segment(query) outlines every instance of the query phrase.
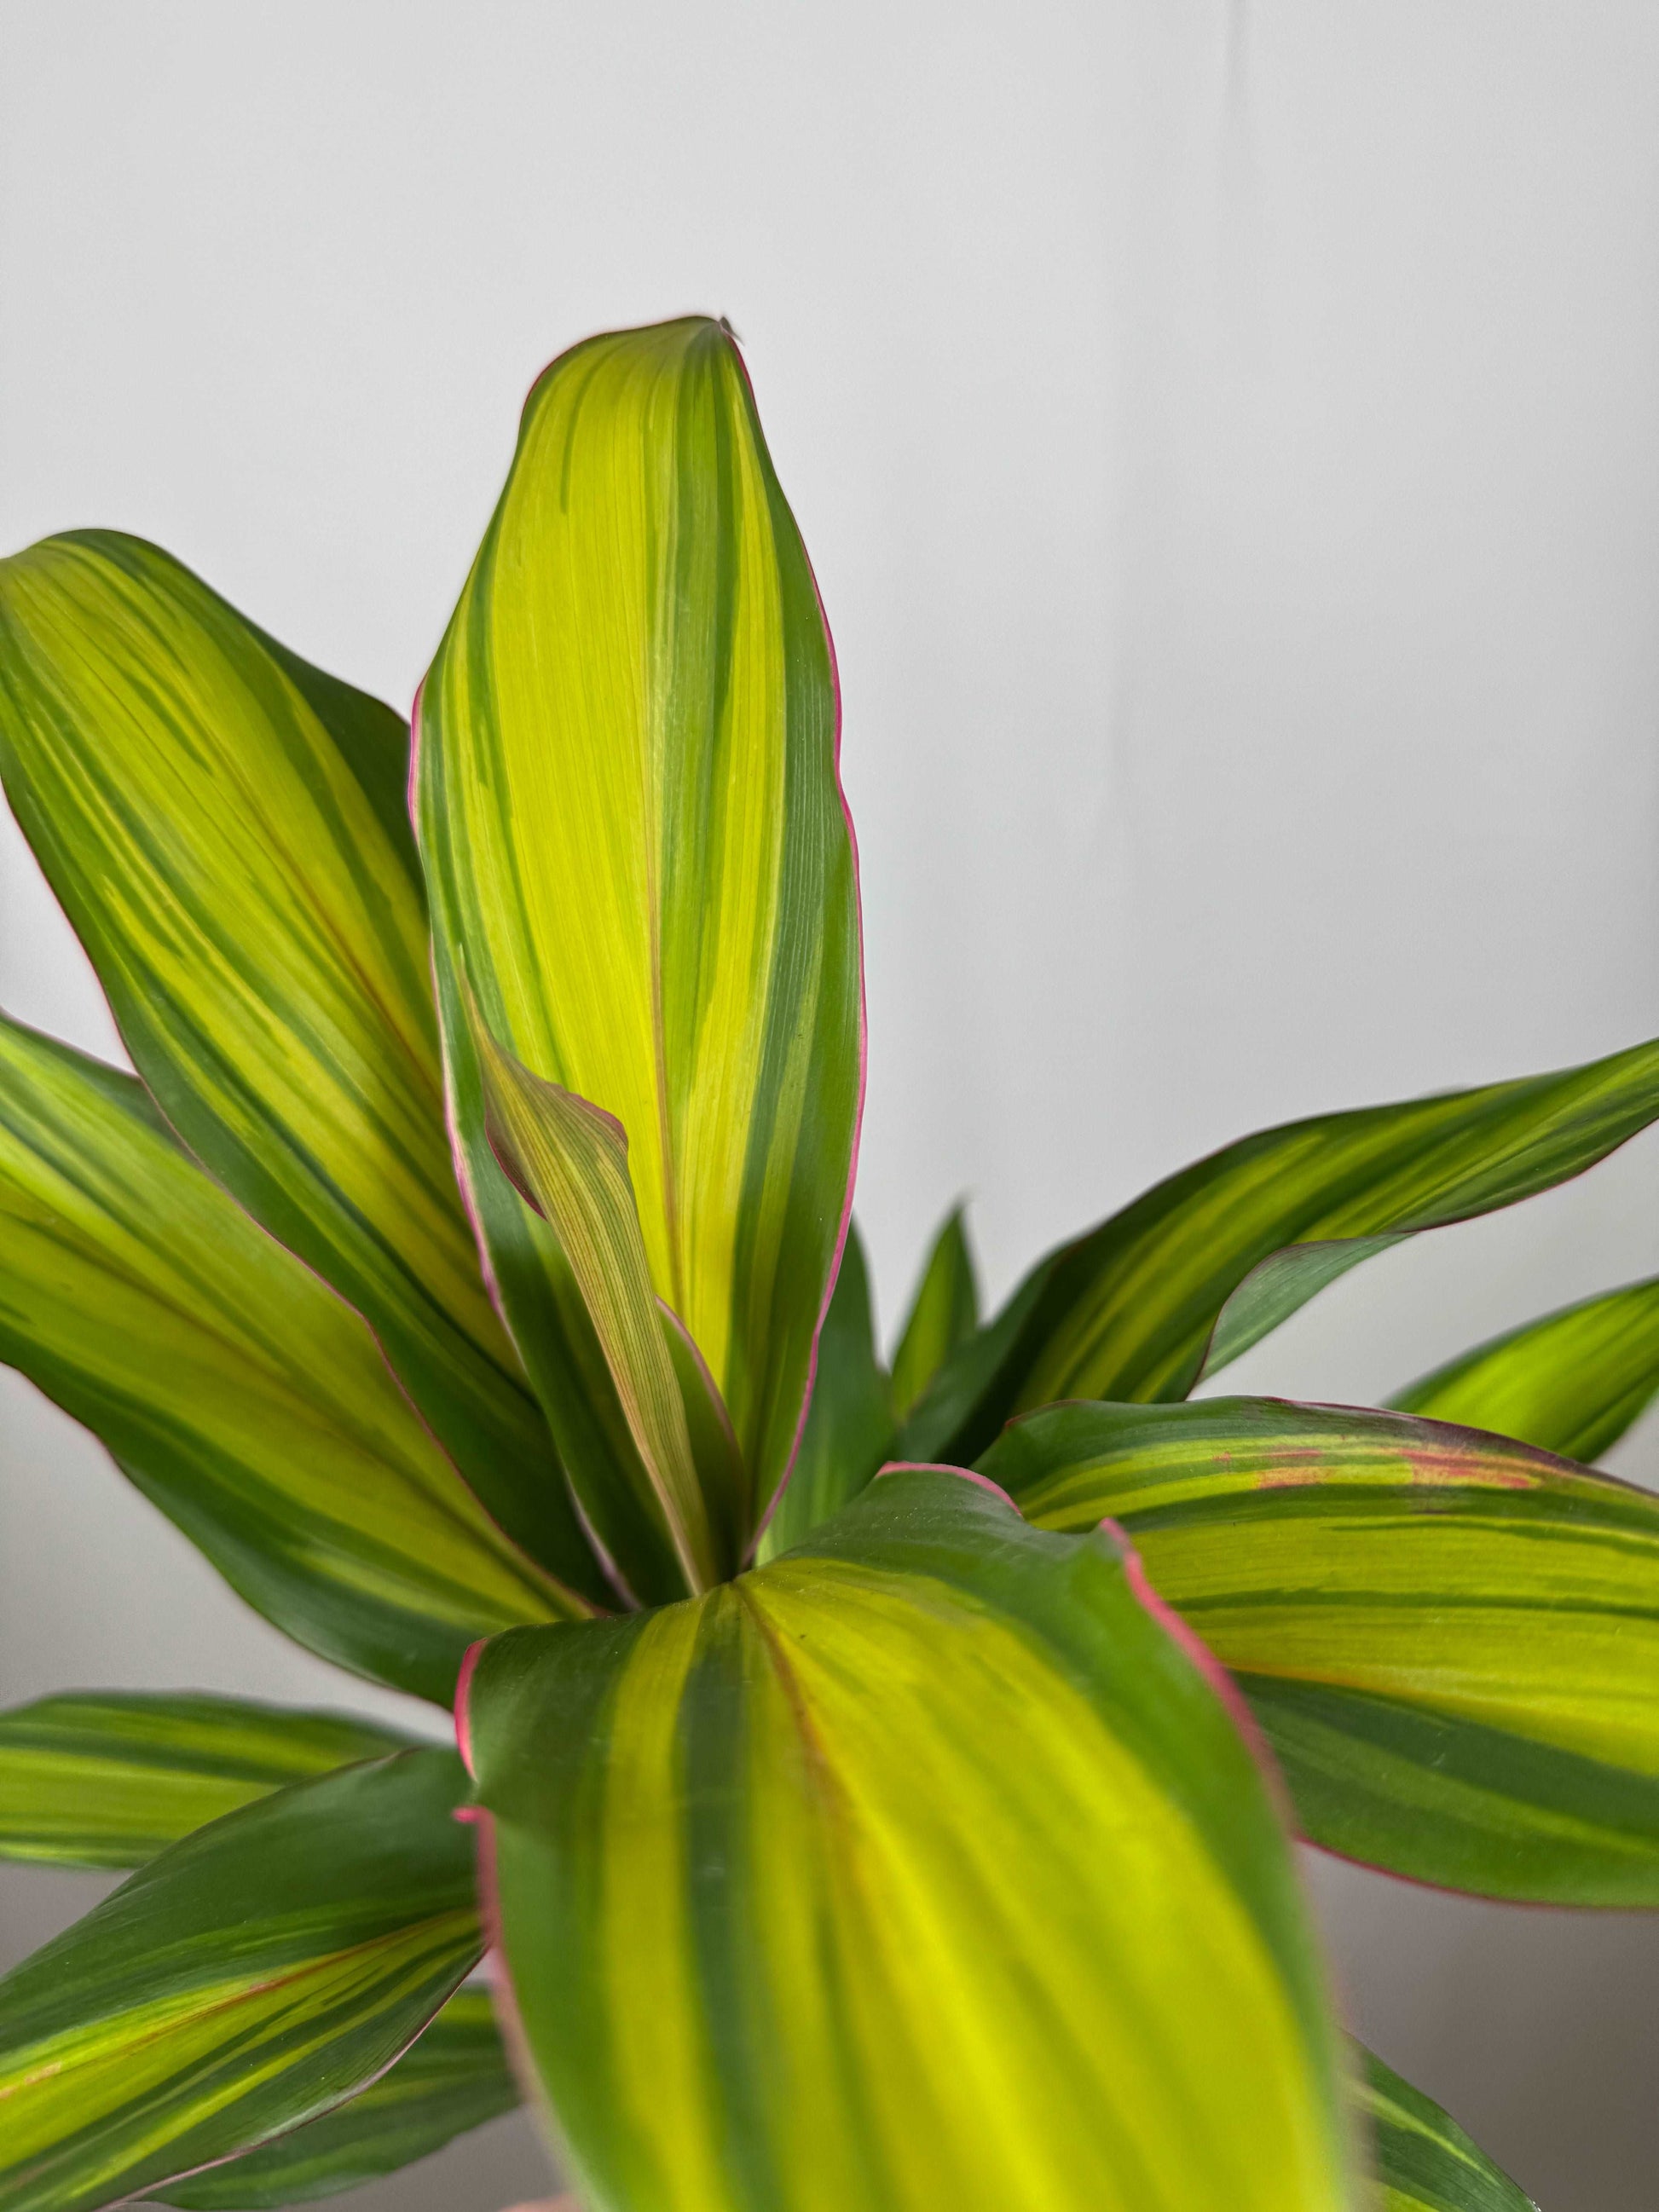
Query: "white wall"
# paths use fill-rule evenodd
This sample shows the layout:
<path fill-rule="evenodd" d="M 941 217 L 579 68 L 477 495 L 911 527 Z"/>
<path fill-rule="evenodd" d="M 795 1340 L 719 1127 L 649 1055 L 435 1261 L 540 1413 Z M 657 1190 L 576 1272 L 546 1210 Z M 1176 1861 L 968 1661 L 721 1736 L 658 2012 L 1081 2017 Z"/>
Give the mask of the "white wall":
<path fill-rule="evenodd" d="M 846 679 L 846 769 L 863 848 L 873 1046 L 860 1203 L 890 1317 L 933 1218 L 967 1189 L 992 1283 L 1157 1175 L 1253 1124 L 1587 1057 L 1658 1029 L 1659 14 L 1641 0 L 0 0 L 0 546 L 93 522 L 157 538 L 306 655 L 406 703 L 494 501 L 524 388 L 549 356 L 593 327 L 706 307 L 742 331 L 776 456 L 818 566 Z M 1358 2024 L 1458 2112 L 1556 2212 L 1650 2205 L 1659 2159 L 1655 1923 L 1499 1911 L 1328 1871 L 1319 1877 Z M 13 1383 L 1 1395 L 4 1697 L 86 1681 L 195 1682 L 314 1696 L 326 1674 L 245 1614 L 62 1421 Z M 1659 1266 L 1659 1150 L 1640 1142 L 1577 1188 L 1362 1270 L 1235 1372 L 1252 1386 L 1367 1398 L 1505 1322 Z M 96 1048 L 112 1040 L 74 946 L 10 833 L 0 850 L 0 1000 Z M 489 2212 L 536 2172 L 512 2132 L 379 2202 Z M 3 1892 L 16 1942 L 75 1886 Z"/>

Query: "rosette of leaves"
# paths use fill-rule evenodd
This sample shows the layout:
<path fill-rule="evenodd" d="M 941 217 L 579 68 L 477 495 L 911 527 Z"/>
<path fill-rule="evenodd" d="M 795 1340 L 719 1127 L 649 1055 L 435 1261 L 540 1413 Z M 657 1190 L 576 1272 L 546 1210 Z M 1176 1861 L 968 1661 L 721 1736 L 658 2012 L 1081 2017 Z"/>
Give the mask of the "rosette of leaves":
<path fill-rule="evenodd" d="M 100 531 L 51 538 L 0 567 L 0 761 L 10 802 L 105 987 L 136 1073 L 121 1073 L 15 1024 L 0 1030 L 0 1354 L 83 1425 L 259 1613 L 351 1674 L 456 1709 L 457 1752 L 341 1717 L 190 1695 L 62 1695 L 0 1717 L 0 1850 L 25 1860 L 132 1870 L 103 1904 L 0 1984 L 0 2207 L 70 2212 L 142 2198 L 205 2209 L 299 2203 L 403 2164 L 525 2096 L 544 2110 L 583 2204 L 623 2212 L 1340 2212 L 1378 2201 L 1449 2212 L 1525 2202 L 1441 2112 L 1342 2037 L 1294 1871 L 1293 1838 L 1482 1896 L 1623 1907 L 1659 1904 L 1659 1504 L 1589 1467 L 1659 1382 L 1659 1290 L 1638 1284 L 1475 1350 L 1377 1410 L 1189 1395 L 1336 1275 L 1408 1236 L 1510 1204 L 1580 1173 L 1659 1115 L 1659 1043 L 1567 1072 L 1267 1130 L 1182 1171 L 1045 1259 L 985 1318 L 960 1218 L 941 1232 L 889 1367 L 878 1358 L 851 1206 L 865 1049 L 856 855 L 838 781 L 839 698 L 824 614 L 729 330 L 696 319 L 595 337 L 556 362 L 532 392 L 509 479 L 420 698 L 413 724 L 292 654 L 155 547 Z"/>

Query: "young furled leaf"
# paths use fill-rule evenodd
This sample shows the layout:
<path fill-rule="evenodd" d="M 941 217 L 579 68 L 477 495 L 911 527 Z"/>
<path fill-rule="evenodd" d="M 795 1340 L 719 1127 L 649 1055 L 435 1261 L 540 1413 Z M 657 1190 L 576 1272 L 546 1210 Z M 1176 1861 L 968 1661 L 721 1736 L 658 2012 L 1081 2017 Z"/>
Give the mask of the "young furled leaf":
<path fill-rule="evenodd" d="M 403 803 L 407 732 L 390 710 L 289 654 L 158 548 L 111 532 L 74 532 L 0 562 L 0 772 L 18 819 L 94 965 L 137 1069 L 190 1149 L 244 1206 L 366 1316 L 411 1396 L 486 1506 L 545 1566 L 569 1579 L 580 1543 L 544 1425 L 490 1305 L 447 1155 L 423 892 Z"/>
<path fill-rule="evenodd" d="M 1580 1302 L 1493 1339 L 1424 1377 L 1389 1401 L 1401 1410 L 1498 1432 L 1583 1462 L 1596 1460 L 1632 1425 L 1659 1392 L 1659 1278 Z"/>
<path fill-rule="evenodd" d="M 1334 2212 L 1351 2204 L 1342 2075 L 1313 1945 L 1272 1794 L 1215 1683 L 1146 1593 L 1132 1557 L 1108 1534 L 1060 1539 L 1027 1528 L 1005 1500 L 953 1469 L 894 1470 L 801 1547 L 695 1601 L 624 1621 L 510 1633 L 485 1646 L 462 1700 L 464 1732 L 490 1824 L 502 1942 L 523 2029 L 586 2194 L 617 2212 L 840 2212 L 848 2206 L 951 2212 Z"/>
<path fill-rule="evenodd" d="M 871 1294 L 863 1244 L 854 1221 L 850 1226 L 839 1273 L 821 1336 L 808 1417 L 794 1467 L 758 1550 L 763 1560 L 792 1547 L 863 1489 L 893 1452 L 895 1425 L 890 1382 L 877 1355 Z"/>
<path fill-rule="evenodd" d="M 978 1291 L 971 1251 L 967 1240 L 963 1206 L 952 1211 L 940 1229 L 926 1264 L 893 1360 L 892 1385 L 895 1407 L 901 1419 L 908 1413 L 947 1358 L 974 1334 L 979 1324 Z"/>
<path fill-rule="evenodd" d="M 264 1233 L 184 1152 L 134 1079 L 0 1019 L 0 1355 L 100 1438 L 136 1486 L 174 1521 L 249 1602 L 306 1646 L 367 1676 L 447 1704 L 465 1649 L 477 1636 L 520 1621 L 580 1616 L 592 1605 L 556 1582 L 495 1528 L 396 1386 L 367 1327 L 304 1266 Z"/>
<path fill-rule="evenodd" d="M 288 1710 L 239 1699 L 198 1695 L 107 1692 L 49 1697 L 0 1716 L 0 1857 L 91 1868 L 135 1868 L 207 1822 L 297 1780 L 415 1746 L 416 1740 L 391 1729 L 340 1714 Z"/>
<path fill-rule="evenodd" d="M 214 1822 L 166 1850 L 74 1926 L 0 1980 L 0 2204 L 8 2212 L 94 2212 L 259 2143 L 325 2113 L 388 2068 L 475 1965 L 483 1947 L 474 1901 L 471 1838 L 453 1817 L 466 1780 L 453 1753 L 417 1749 L 288 1788 Z"/>
<path fill-rule="evenodd" d="M 1581 1173 L 1659 1116 L 1659 1041 L 1571 1070 L 1426 1099 L 1300 1121 L 1248 1137 L 1160 1183 L 1117 1215 L 1039 1261 L 995 1317 L 946 1362 L 907 1425 L 902 1444 L 908 1456 L 974 1459 L 1012 1414 L 1061 1399 L 1173 1401 L 1253 1345 L 1340 1273 L 1408 1236 L 1506 1206 Z"/>
<path fill-rule="evenodd" d="M 583 1414 L 592 1379 L 555 1239 L 516 1200 L 488 1152 L 479 1067 L 461 998 L 465 980 L 486 1030 L 527 1070 L 611 1115 L 628 1133 L 629 1168 L 653 1289 L 687 1328 L 731 1417 L 750 1491 L 747 1535 L 762 1519 L 796 1449 L 817 1330 L 844 1229 L 862 1084 L 861 982 L 854 855 L 836 775 L 837 703 L 830 647 L 806 556 L 772 468 L 738 351 L 720 324 L 696 318 L 591 339 L 552 363 L 530 396 L 508 483 L 417 708 L 416 820 L 431 891 L 440 998 L 460 1158 L 513 1331 L 581 1491 L 630 1487 L 602 1406 Z M 644 1596 L 652 1562 L 618 1555 L 620 1572 Z"/>
<path fill-rule="evenodd" d="M 1155 1587 L 1233 1673 L 1279 1759 L 1304 1832 L 1338 1851 L 1437 1885 L 1504 1898 L 1618 1906 L 1659 1905 L 1659 1498 L 1505 1439 L 1397 1413 L 1218 1398 L 1170 1407 L 1056 1406 L 1015 1423 L 981 1462 L 1037 1526 L 1077 1529 L 1110 1516 L 1136 1545 Z"/>

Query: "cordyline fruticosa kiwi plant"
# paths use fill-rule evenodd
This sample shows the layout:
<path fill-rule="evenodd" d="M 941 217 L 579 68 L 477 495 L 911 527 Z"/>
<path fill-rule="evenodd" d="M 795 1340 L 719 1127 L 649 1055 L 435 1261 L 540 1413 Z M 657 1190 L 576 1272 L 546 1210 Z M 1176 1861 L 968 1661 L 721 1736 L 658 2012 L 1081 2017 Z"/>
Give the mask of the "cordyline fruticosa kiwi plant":
<path fill-rule="evenodd" d="M 1328 2212 L 1526 2203 L 1443 2113 L 1340 2033 L 1292 1866 L 1292 1833 L 1408 1877 L 1498 1899 L 1659 1905 L 1659 1501 L 1587 1468 L 1659 1383 L 1659 1282 L 1595 1298 L 1464 1356 L 1376 1411 L 1188 1394 L 1346 1268 L 1416 1231 L 1505 1206 L 1576 1175 L 1659 1115 L 1659 1043 L 1564 1073 L 1267 1130 L 1188 1168 L 1042 1261 L 986 1322 L 959 1218 L 940 1234 L 889 1372 L 879 1362 L 849 1206 L 864 1076 L 860 920 L 830 636 L 730 331 L 700 318 L 592 338 L 534 387 L 510 476 L 413 721 L 301 661 L 153 546 L 99 531 L 49 539 L 0 567 L 0 758 L 11 804 L 106 989 L 136 1079 L 15 1024 L 0 1030 L 0 1353 L 85 1425 L 251 1605 L 316 1654 L 456 1711 L 459 1753 L 367 1722 L 199 1695 L 57 1695 L 0 1718 L 0 1847 L 14 1857 L 137 1871 L 0 1985 L 0 2207 L 57 2212 L 145 2198 L 190 2208 L 285 2205 L 393 2168 L 526 2095 L 543 2108 L 583 2203 L 607 2212 Z"/>

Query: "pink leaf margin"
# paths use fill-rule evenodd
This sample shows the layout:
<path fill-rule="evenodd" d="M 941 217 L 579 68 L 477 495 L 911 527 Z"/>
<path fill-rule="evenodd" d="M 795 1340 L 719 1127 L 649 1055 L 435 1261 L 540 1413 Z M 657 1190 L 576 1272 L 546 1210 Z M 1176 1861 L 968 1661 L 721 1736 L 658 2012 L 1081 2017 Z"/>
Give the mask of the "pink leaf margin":
<path fill-rule="evenodd" d="M 797 537 L 812 587 L 829 659 L 833 702 L 832 769 L 836 799 L 848 841 L 858 955 L 858 1050 L 857 1091 L 845 1190 L 831 1261 L 813 1331 L 800 1410 L 785 1467 L 744 1554 L 744 1564 L 750 1564 L 783 1497 L 797 1461 L 815 1387 L 820 1341 L 849 1235 L 867 1091 L 868 1024 L 860 859 L 856 828 L 846 794 L 842 769 L 843 696 L 838 656 L 816 570 L 798 525 Z M 487 1291 L 510 1337 L 511 1325 L 491 1261 L 471 1186 L 455 1105 L 453 1078 L 447 1045 L 442 1054 L 445 1079 L 445 1117 L 457 1180 L 473 1235 Z M 411 701 L 406 805 L 419 848 L 418 795 L 422 738 L 422 708 L 425 684 L 422 678 Z M 762 419 L 747 364 L 730 322 L 723 317 L 705 319 L 719 325 L 736 362 L 757 426 Z M 636 1604 L 590 1528 L 586 1530 L 608 1577 L 629 1604 Z M 565 348 L 533 379 L 520 410 L 520 423 L 545 375 L 573 350 Z M 607 331 L 591 334 L 588 343 L 612 333 Z"/>
<path fill-rule="evenodd" d="M 757 1524 L 744 1557 L 750 1562 L 782 1499 L 797 1462 L 816 1383 L 821 1337 L 842 1265 L 850 1230 L 867 1091 L 868 1061 L 868 1020 L 860 858 L 855 824 L 846 794 L 842 769 L 843 692 L 836 650 L 815 566 L 797 525 L 802 557 L 805 562 L 829 656 L 833 699 L 832 769 L 836 798 L 848 839 L 858 956 L 858 1054 L 857 1092 L 844 1197 L 832 1257 L 813 1333 L 800 1411 L 784 1469 Z M 738 367 L 757 424 L 761 416 L 745 360 L 730 324 L 721 318 L 720 324 Z"/>

